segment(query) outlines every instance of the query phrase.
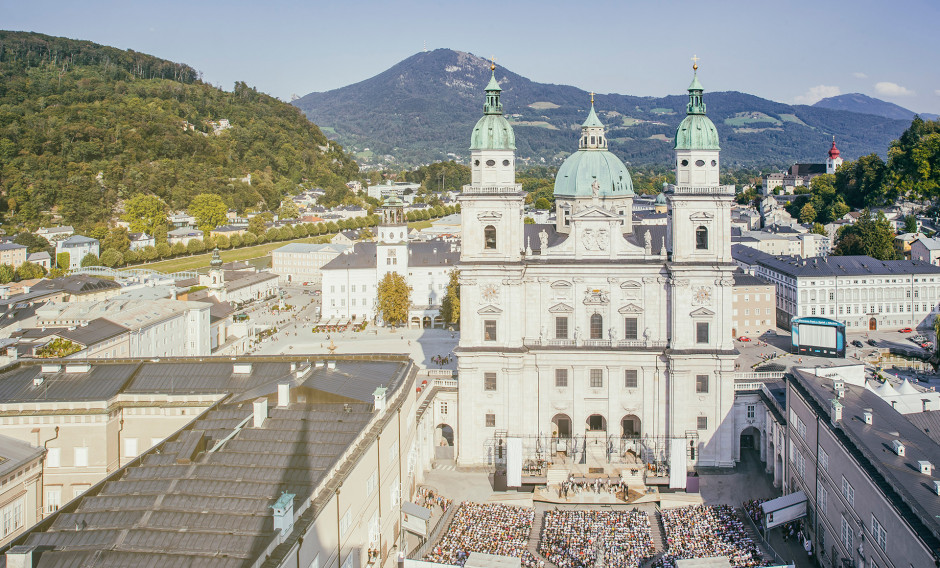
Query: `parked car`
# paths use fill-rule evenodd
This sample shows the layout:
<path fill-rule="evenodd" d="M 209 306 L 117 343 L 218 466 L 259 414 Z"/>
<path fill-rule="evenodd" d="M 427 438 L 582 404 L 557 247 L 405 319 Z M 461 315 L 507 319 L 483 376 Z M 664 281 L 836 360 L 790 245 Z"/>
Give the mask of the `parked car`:
<path fill-rule="evenodd" d="M 906 327 L 899 330 L 900 333 L 909 333 L 913 332 L 913 329 L 909 327 Z"/>
<path fill-rule="evenodd" d="M 749 342 L 752 340 L 748 337 L 744 336 L 740 336 L 739 338 L 738 336 L 738 340 L 742 342 Z"/>
<path fill-rule="evenodd" d="M 914 342 L 919 344 L 927 341 L 929 339 L 923 335 L 919 334 L 913 336 L 909 339 Z"/>
<path fill-rule="evenodd" d="M 877 346 L 878 344 L 878 342 L 876 340 L 872 339 L 868 339 L 867 341 L 868 345 L 873 346 Z"/>
<path fill-rule="evenodd" d="M 922 344 L 921 345 L 922 348 L 929 351 L 933 349 L 934 345 L 934 343 L 930 341 L 927 341 Z"/>
<path fill-rule="evenodd" d="M 864 346 L 863 345 L 862 342 L 856 339 L 851 342 L 853 346 L 860 348 Z"/>

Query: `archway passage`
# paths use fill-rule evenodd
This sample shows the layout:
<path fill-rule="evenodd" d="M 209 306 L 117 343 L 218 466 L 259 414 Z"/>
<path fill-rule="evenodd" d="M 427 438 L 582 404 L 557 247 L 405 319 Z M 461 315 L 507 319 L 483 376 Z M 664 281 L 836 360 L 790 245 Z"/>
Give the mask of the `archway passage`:
<path fill-rule="evenodd" d="M 454 446 L 454 435 L 453 428 L 449 425 L 445 423 L 438 424 L 435 430 L 437 437 L 438 445 Z"/>
<path fill-rule="evenodd" d="M 569 416 L 565 414 L 557 414 L 552 419 L 552 432 L 554 437 L 561 438 L 567 438 L 571 437 L 571 420 Z"/>
<path fill-rule="evenodd" d="M 641 435 L 641 421 L 636 415 L 627 415 L 621 421 L 621 433 L 622 437 L 635 437 Z"/>
<path fill-rule="evenodd" d="M 751 426 L 743 430 L 740 435 L 740 441 L 741 459 L 743 459 L 743 453 L 748 452 L 759 451 L 760 445 L 760 439 L 761 435 L 759 430 L 755 427 Z"/>
<path fill-rule="evenodd" d="M 877 330 L 877 321 L 875 317 L 871 317 L 869 321 L 869 331 L 873 331 Z"/>
<path fill-rule="evenodd" d="M 411 325 L 416 327 L 420 327 L 420 318 L 417 316 L 415 316 L 411 318 Z"/>
<path fill-rule="evenodd" d="M 593 414 L 588 417 L 586 423 L 588 431 L 595 432 L 605 432 L 607 429 L 606 419 L 601 415 L 597 414 Z"/>
<path fill-rule="evenodd" d="M 424 316 L 422 322 L 423 329 L 424 328 L 430 328 L 432 325 L 432 320 L 430 316 Z"/>

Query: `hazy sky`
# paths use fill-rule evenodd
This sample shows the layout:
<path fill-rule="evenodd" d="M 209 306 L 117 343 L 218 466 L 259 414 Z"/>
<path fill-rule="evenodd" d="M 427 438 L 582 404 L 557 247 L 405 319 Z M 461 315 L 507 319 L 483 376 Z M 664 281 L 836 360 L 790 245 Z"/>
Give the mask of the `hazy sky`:
<path fill-rule="evenodd" d="M 141 0 L 85 1 L 0 0 L 0 29 L 23 30 L 87 40 L 183 62 L 203 72 L 205 80 L 229 90 L 237 79 L 282 99 L 336 88 L 371 77 L 424 48 L 446 47 L 497 58 L 497 63 L 535 81 L 575 85 L 589 91 L 658 96 L 682 93 L 688 84 L 691 55 L 700 56 L 700 78 L 708 91 L 736 90 L 783 102 L 809 104 L 825 96 L 858 92 L 893 102 L 917 112 L 940 113 L 940 36 L 935 30 L 940 17 L 939 0 L 767 1 L 762 0 L 682 1 L 572 1 L 536 0 L 495 2 L 454 0 L 356 1 L 177 1 Z"/>

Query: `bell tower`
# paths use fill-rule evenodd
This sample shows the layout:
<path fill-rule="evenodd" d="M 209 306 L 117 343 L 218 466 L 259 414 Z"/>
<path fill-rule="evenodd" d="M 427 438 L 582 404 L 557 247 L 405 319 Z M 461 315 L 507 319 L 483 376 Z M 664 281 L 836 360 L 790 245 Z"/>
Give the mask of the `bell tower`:
<path fill-rule="evenodd" d="M 397 272 L 403 276 L 407 274 L 408 255 L 407 246 L 407 225 L 404 213 L 404 203 L 393 193 L 385 201 L 381 209 L 382 220 L 377 228 L 378 232 L 376 251 L 377 280 L 381 281 L 388 272 Z"/>
<path fill-rule="evenodd" d="M 840 152 L 835 143 L 835 137 L 833 136 L 832 144 L 827 156 L 826 165 L 826 174 L 835 174 L 836 170 L 842 165 L 843 161 L 840 155 Z"/>

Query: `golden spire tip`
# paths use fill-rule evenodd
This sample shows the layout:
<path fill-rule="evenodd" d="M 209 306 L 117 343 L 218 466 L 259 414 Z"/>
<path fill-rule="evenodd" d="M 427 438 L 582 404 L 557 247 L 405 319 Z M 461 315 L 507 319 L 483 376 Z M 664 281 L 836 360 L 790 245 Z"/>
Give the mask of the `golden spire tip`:
<path fill-rule="evenodd" d="M 495 56 L 491 56 L 491 63 L 490 67 L 491 71 L 495 71 L 496 66 L 495 65 L 495 60 L 496 60 Z"/>
<path fill-rule="evenodd" d="M 690 59 L 693 61 L 693 70 L 696 71 L 697 71 L 698 67 L 697 62 L 701 59 L 696 56 L 698 55 L 692 55 L 694 56 Z"/>

